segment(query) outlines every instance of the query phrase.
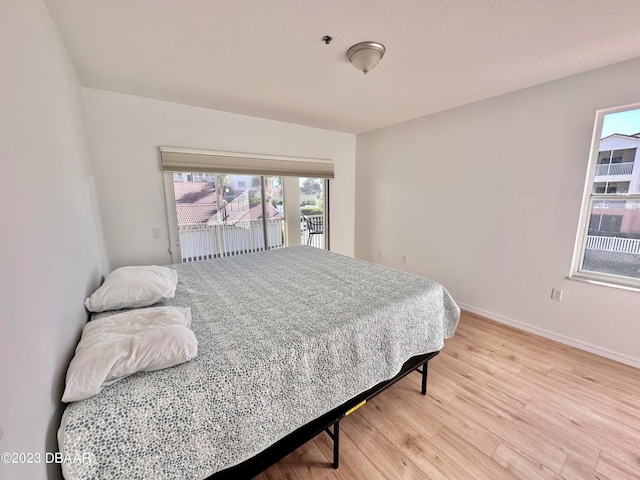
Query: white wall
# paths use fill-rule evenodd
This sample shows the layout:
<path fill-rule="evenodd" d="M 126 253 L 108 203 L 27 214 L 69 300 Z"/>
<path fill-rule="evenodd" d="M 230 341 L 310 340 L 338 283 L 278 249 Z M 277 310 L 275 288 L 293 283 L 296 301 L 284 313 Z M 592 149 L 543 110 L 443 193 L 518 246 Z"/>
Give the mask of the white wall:
<path fill-rule="evenodd" d="M 9 480 L 60 478 L 58 465 L 44 463 L 45 453 L 58 451 L 55 436 L 62 410 L 60 401 L 67 366 L 87 317 L 83 304 L 84 297 L 95 288 L 107 268 L 96 198 L 95 175 L 85 129 L 81 87 L 46 9 L 40 0 L 5 0 L 0 11 L 0 56 L 2 63 L 0 82 L 0 221 L 2 228 L 0 244 L 0 452 L 29 452 L 41 455 L 41 463 L 29 465 L 9 465 L 0 462 L 0 479 Z"/>
<path fill-rule="evenodd" d="M 403 123 L 357 136 L 356 203 L 356 256 L 407 270 L 442 282 L 463 307 L 486 315 L 640 367 L 640 293 L 566 280 L 570 268 L 596 110 L 640 101 L 640 58 Z M 565 290 L 562 302 L 549 300 L 552 286 Z M 400 255 L 408 254 L 409 263 L 402 265 Z M 382 248 L 384 256 L 379 259 L 377 251 Z"/>
<path fill-rule="evenodd" d="M 145 264 L 167 264 L 172 262 L 168 252 L 168 233 L 161 173 L 159 165 L 158 146 L 170 146 L 305 157 L 328 158 L 335 162 L 335 179 L 332 183 L 331 198 L 331 248 L 337 252 L 353 256 L 354 233 L 355 135 L 347 134 L 239 115 L 133 96 L 85 88 L 85 100 L 92 143 L 95 155 L 106 241 L 112 268 L 124 265 Z M 152 239 L 152 227 L 160 227 L 160 239 Z"/>

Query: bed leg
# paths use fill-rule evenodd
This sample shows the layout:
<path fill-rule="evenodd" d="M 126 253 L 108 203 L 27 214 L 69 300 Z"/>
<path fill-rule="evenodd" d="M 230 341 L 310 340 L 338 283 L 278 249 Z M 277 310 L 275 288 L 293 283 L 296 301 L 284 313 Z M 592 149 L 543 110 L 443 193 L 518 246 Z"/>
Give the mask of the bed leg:
<path fill-rule="evenodd" d="M 334 469 L 338 469 L 339 467 L 339 418 L 333 425 L 333 431 L 332 433 L 328 426 L 325 430 L 330 437 L 333 441 L 333 465 Z"/>
<path fill-rule="evenodd" d="M 339 465 L 339 421 L 337 421 L 334 426 L 334 460 L 333 465 L 334 469 L 338 469 Z"/>
<path fill-rule="evenodd" d="M 426 395 L 427 388 L 428 368 L 428 361 L 423 364 L 422 369 L 422 384 L 421 391 L 422 395 Z"/>
<path fill-rule="evenodd" d="M 415 370 L 421 374 L 422 376 L 422 384 L 421 391 L 422 395 L 426 395 L 427 388 L 428 368 L 428 361 L 430 360 L 426 360 L 422 365 L 415 368 Z"/>

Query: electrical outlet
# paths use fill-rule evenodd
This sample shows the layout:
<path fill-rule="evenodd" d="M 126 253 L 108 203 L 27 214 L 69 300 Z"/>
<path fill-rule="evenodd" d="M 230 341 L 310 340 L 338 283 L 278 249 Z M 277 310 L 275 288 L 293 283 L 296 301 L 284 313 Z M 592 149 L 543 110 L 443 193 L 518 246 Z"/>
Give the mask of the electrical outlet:
<path fill-rule="evenodd" d="M 383 256 L 383 251 L 384 250 L 380 249 L 378 251 L 378 257 L 382 258 Z"/>
<path fill-rule="evenodd" d="M 405 264 L 408 262 L 408 256 L 405 254 L 404 253 L 401 257 L 402 263 L 406 263 Z"/>
<path fill-rule="evenodd" d="M 160 237 L 160 232 L 158 227 L 153 227 L 152 230 L 152 234 L 154 239 L 159 239 Z"/>
<path fill-rule="evenodd" d="M 557 301 L 561 301 L 562 299 L 562 293 L 563 293 L 562 289 L 552 288 L 551 297 L 551 299 Z"/>

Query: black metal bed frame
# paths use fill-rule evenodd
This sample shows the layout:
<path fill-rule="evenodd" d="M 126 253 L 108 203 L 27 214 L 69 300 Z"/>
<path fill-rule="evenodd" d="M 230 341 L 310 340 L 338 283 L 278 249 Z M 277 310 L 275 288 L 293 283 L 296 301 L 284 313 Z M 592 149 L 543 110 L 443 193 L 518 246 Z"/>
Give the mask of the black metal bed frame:
<path fill-rule="evenodd" d="M 422 377 L 421 395 L 426 395 L 428 368 L 428 361 L 440 352 L 436 351 L 427 354 L 415 356 L 408 360 L 397 375 L 391 379 L 378 384 L 311 422 L 299 428 L 255 456 L 239 464 L 216 473 L 207 478 L 207 480 L 250 479 L 262 472 L 322 432 L 326 432 L 333 441 L 333 466 L 336 470 L 339 466 L 339 423 L 341 419 L 358 409 L 368 401 L 413 371 L 419 372 Z"/>

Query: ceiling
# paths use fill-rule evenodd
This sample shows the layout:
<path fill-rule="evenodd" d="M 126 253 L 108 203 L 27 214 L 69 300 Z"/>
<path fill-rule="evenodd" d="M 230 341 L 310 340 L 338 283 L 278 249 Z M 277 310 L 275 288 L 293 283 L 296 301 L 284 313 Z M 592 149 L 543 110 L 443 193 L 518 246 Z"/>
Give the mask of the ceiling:
<path fill-rule="evenodd" d="M 640 0 L 358 0 L 44 0 L 84 86 L 344 132 L 359 133 L 621 61 L 640 56 Z M 388 50 L 379 65 L 365 76 L 348 63 L 345 52 L 353 44 L 369 40 L 383 43 Z M 329 46 L 321 41 L 324 35 L 335 37 Z"/>

